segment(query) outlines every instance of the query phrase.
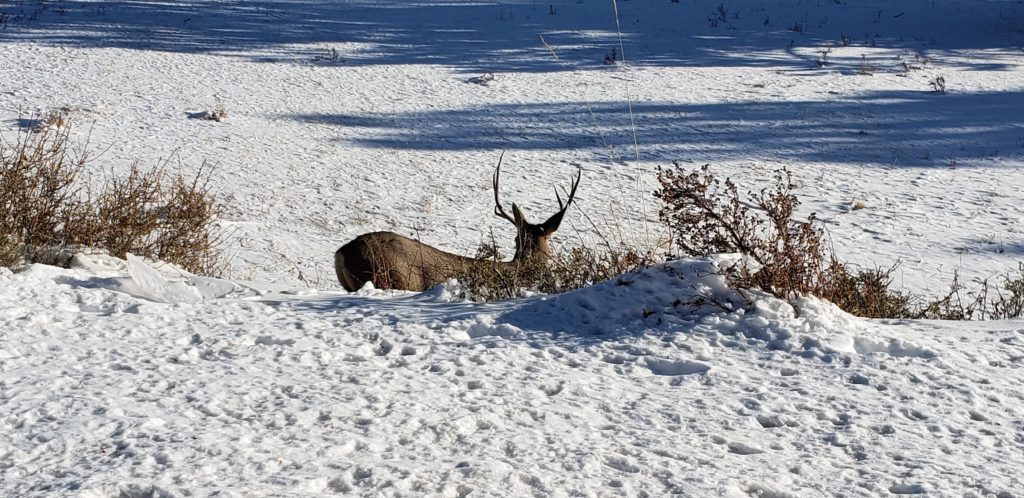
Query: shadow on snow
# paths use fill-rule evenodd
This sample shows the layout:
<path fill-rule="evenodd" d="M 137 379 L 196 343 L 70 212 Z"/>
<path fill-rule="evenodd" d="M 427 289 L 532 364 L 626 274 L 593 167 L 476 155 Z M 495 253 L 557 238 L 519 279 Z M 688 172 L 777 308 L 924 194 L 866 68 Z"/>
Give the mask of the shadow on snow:
<path fill-rule="evenodd" d="M 747 101 L 703 104 L 645 103 L 633 105 L 641 151 L 646 159 L 709 162 L 721 160 L 768 159 L 913 167 L 983 165 L 985 160 L 1018 162 L 1024 159 L 1024 116 L 1015 110 L 1024 108 L 1024 92 L 958 93 L 941 95 L 930 91 L 908 92 L 877 92 L 812 101 L 758 101 L 758 95 L 772 90 L 751 86 L 736 93 L 748 97 Z M 632 143 L 630 116 L 625 102 L 593 103 L 594 117 L 581 102 L 534 104 L 503 104 L 430 112 L 372 115 L 305 115 L 289 116 L 299 121 L 338 127 L 339 139 L 369 147 L 404 149 L 483 150 L 506 149 L 535 150 L 566 150 L 591 149 L 596 156 L 606 155 L 605 140 L 619 158 L 630 159 Z"/>
<path fill-rule="evenodd" d="M 25 0 L 0 2 L 0 40 L 18 40 L 72 47 L 110 47 L 168 52 L 229 54 L 267 62 L 303 63 L 318 62 L 343 65 L 438 64 L 466 72 L 497 71 L 551 71 L 603 67 L 602 61 L 619 42 L 612 2 L 605 0 L 495 0 L 488 2 L 457 0 L 386 2 L 366 0 L 331 1 L 283 0 L 164 2 L 149 1 Z M 861 2 L 779 2 L 769 10 L 763 2 L 730 2 L 725 12 L 715 10 L 715 2 L 619 2 L 620 20 L 630 62 L 640 65 L 673 66 L 756 66 L 807 69 L 812 56 L 796 54 L 793 47 L 817 47 L 844 39 L 856 46 L 910 49 L 931 57 L 957 56 L 963 50 L 987 49 L 985 54 L 971 53 L 971 61 L 959 62 L 972 68 L 988 70 L 1006 68 L 994 58 L 1024 44 L 1024 6 L 1016 2 L 962 2 L 951 0 L 923 0 L 895 5 L 891 1 L 873 0 Z M 557 61 L 538 39 L 542 34 L 561 57 Z"/>

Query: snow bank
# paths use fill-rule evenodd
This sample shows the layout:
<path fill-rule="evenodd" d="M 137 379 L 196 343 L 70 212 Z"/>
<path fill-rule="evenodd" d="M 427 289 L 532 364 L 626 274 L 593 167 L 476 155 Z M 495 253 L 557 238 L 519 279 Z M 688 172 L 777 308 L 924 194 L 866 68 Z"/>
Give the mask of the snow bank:
<path fill-rule="evenodd" d="M 719 266 L 721 259 L 684 259 L 627 274 L 594 286 L 553 296 L 537 298 L 498 318 L 495 327 L 504 327 L 490 335 L 483 324 L 474 325 L 471 336 L 491 335 L 510 336 L 515 329 L 541 330 L 587 338 L 627 333 L 644 333 L 653 329 L 669 333 L 682 333 L 711 343 L 796 353 L 809 358 L 833 359 L 838 353 L 867 354 L 880 352 L 904 356 L 934 357 L 937 353 L 882 332 L 869 321 L 852 316 L 830 303 L 811 297 L 799 299 L 795 308 L 787 302 L 757 291 L 746 291 L 742 294 L 729 287 Z"/>
<path fill-rule="evenodd" d="M 972 489 L 981 495 L 1020 489 L 1017 459 L 1024 448 L 1018 423 L 1024 327 L 1008 324 L 980 332 L 969 351 L 960 351 L 967 334 L 935 324 L 888 325 L 850 317 L 826 303 L 804 299 L 796 308 L 762 295 L 749 306 L 724 285 L 711 260 L 677 261 L 564 295 L 482 304 L 460 301 L 443 286 L 418 295 L 365 289 L 357 293 L 218 293 L 190 303 L 177 298 L 189 279 L 164 274 L 157 265 L 105 260 L 89 268 L 62 269 L 35 265 L 17 273 L 0 271 L 0 373 L 0 494 L 15 496 L 275 496 L 283 494 L 490 496 L 575 495 L 808 496 L 910 492 L 941 495 Z M 738 306 L 732 311 L 690 300 L 698 295 Z"/>

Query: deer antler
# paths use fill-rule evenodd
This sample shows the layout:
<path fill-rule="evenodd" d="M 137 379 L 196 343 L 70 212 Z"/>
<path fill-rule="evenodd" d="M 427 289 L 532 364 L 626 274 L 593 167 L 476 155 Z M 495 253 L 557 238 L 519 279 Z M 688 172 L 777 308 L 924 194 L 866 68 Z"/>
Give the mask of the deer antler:
<path fill-rule="evenodd" d="M 558 193 L 557 187 L 555 190 L 556 196 L 560 207 L 560 211 L 564 212 L 572 202 L 578 186 L 581 179 L 582 173 L 581 167 L 578 167 L 578 171 L 576 179 L 572 183 L 571 191 L 569 193 L 569 197 L 564 207 Z"/>
<path fill-rule="evenodd" d="M 578 166 L 578 174 L 572 184 L 567 201 L 563 204 L 558 192 L 557 188 L 555 188 L 556 198 L 561 209 L 541 225 L 543 233 L 551 233 L 557 230 L 567 209 L 572 203 L 582 176 L 582 168 Z"/>
<path fill-rule="evenodd" d="M 501 153 L 495 172 L 494 172 L 492 181 L 494 193 L 495 203 L 494 214 L 516 224 L 516 221 L 506 213 L 501 204 L 499 198 L 499 180 L 501 163 L 504 153 L 504 149 Z"/>

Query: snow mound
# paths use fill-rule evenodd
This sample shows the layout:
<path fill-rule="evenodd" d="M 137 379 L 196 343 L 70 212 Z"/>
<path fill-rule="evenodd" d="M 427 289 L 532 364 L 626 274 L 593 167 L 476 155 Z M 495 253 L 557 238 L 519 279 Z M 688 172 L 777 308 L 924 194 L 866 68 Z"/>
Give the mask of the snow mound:
<path fill-rule="evenodd" d="M 125 260 L 102 253 L 82 253 L 74 254 L 70 261 L 70 269 L 40 264 L 28 265 L 17 274 L 25 280 L 50 280 L 79 290 L 76 299 L 81 302 L 94 301 L 100 296 L 107 301 L 118 301 L 116 308 L 121 309 L 135 304 L 128 304 L 123 295 L 156 303 L 173 304 L 193 304 L 206 300 L 226 298 L 243 298 L 260 296 L 265 293 L 247 285 L 223 279 L 195 275 L 166 262 L 149 262 L 130 253 Z M 107 304 L 83 307 L 84 310 L 101 311 L 110 308 Z M 91 290 L 106 290 L 122 296 L 113 298 L 109 293 L 88 292 Z"/>
<path fill-rule="evenodd" d="M 616 334 L 639 334 L 655 330 L 665 333 L 685 333 L 690 336 L 701 337 L 714 345 L 796 352 L 806 357 L 816 357 L 830 360 L 837 354 L 861 354 L 884 353 L 894 356 L 935 357 L 936 352 L 901 339 L 887 336 L 871 321 L 850 315 L 829 302 L 812 297 L 797 299 L 796 306 L 764 293 L 749 291 L 742 294 L 729 286 L 721 269 L 722 257 L 715 259 L 682 259 L 621 276 L 597 285 L 562 294 L 533 299 L 504 315 L 487 332 L 485 324 L 477 323 L 472 326 L 471 338 L 487 335 L 509 336 L 509 324 L 517 329 L 543 330 L 552 333 L 594 338 Z"/>

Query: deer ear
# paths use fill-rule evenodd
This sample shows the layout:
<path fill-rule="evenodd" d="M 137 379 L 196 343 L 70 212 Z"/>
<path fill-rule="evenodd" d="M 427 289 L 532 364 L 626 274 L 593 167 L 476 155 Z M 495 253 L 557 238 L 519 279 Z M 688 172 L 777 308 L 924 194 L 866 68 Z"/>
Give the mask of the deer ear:
<path fill-rule="evenodd" d="M 518 228 L 527 224 L 526 217 L 517 205 L 518 204 L 512 203 L 512 209 L 515 223 Z"/>
<path fill-rule="evenodd" d="M 541 226 L 541 230 L 544 235 L 550 235 L 556 231 L 557 231 L 564 216 L 566 210 L 562 210 L 551 216 L 547 221 L 545 221 Z"/>

